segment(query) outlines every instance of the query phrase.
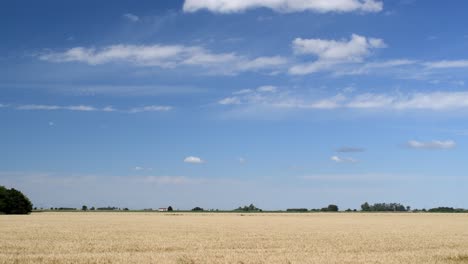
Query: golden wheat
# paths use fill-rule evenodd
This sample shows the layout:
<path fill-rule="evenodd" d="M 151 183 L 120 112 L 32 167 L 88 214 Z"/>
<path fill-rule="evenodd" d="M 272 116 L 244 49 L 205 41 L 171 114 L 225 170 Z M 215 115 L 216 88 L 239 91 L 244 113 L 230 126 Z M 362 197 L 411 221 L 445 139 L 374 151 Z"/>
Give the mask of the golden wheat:
<path fill-rule="evenodd" d="M 0 216 L 0 263 L 126 263 L 296 263 L 468 263 L 468 214 L 372 214 L 350 213 L 265 214 L 210 213 L 116 213 L 83 213 L 34 213 L 28 216 Z"/>

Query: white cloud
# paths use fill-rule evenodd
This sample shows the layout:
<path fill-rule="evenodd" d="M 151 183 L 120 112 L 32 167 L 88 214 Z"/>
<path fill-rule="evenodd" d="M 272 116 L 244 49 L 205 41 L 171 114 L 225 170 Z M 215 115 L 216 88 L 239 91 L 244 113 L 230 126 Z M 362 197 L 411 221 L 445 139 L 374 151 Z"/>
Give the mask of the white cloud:
<path fill-rule="evenodd" d="M 15 108 L 18 110 L 60 110 L 81 111 L 97 111 L 100 110 L 96 108 L 91 106 L 83 105 L 60 106 L 54 105 L 40 105 L 33 104 L 29 105 L 20 105 Z"/>
<path fill-rule="evenodd" d="M 381 1 L 373 0 L 247 0 L 185 0 L 183 7 L 184 12 L 195 12 L 204 9 L 217 13 L 231 13 L 242 12 L 250 9 L 259 8 L 268 8 L 278 12 L 296 12 L 309 11 L 321 13 L 334 12 L 342 13 L 347 12 L 380 12 L 383 8 L 383 4 Z"/>
<path fill-rule="evenodd" d="M 132 108 L 128 110 L 119 110 L 111 106 L 107 106 L 102 108 L 86 105 L 72 105 L 66 106 L 52 105 L 32 104 L 28 104 L 24 105 L 11 106 L 9 105 L 4 107 L 11 107 L 17 110 L 21 110 L 26 111 L 26 110 L 33 111 L 55 111 L 60 110 L 77 111 L 90 112 L 94 111 L 99 112 L 123 112 L 130 113 L 151 112 L 164 112 L 169 111 L 174 108 L 170 106 L 160 106 L 156 105 L 139 107 Z"/>
<path fill-rule="evenodd" d="M 241 164 L 245 164 L 247 161 L 245 158 L 241 157 L 239 158 L 238 159 L 239 163 Z"/>
<path fill-rule="evenodd" d="M 378 70 L 385 71 L 384 73 L 388 73 L 390 69 L 391 70 L 395 70 L 395 68 L 399 69 L 402 67 L 406 67 L 418 64 L 418 61 L 406 59 L 394 59 L 385 61 L 380 61 L 365 63 L 358 67 L 354 65 L 348 69 L 339 70 L 335 71 L 335 75 L 359 75 L 372 73 Z M 392 73 L 394 72 L 389 72 Z"/>
<path fill-rule="evenodd" d="M 250 93 L 253 91 L 250 89 L 243 89 L 238 91 L 237 91 L 232 94 L 237 95 L 245 94 Z"/>
<path fill-rule="evenodd" d="M 382 39 L 372 38 L 368 38 L 356 34 L 352 34 L 351 39 L 338 41 L 334 40 L 312 39 L 308 39 L 296 38 L 293 42 L 293 50 L 296 55 L 313 55 L 317 57 L 317 60 L 310 63 L 305 63 L 296 65 L 290 68 L 289 73 L 296 75 L 301 75 L 308 74 L 324 70 L 329 70 L 337 65 L 352 63 L 361 63 L 374 49 L 387 47 Z"/>
<path fill-rule="evenodd" d="M 413 140 L 411 140 L 407 142 L 407 146 L 411 148 L 418 149 L 451 149 L 455 147 L 456 147 L 456 142 L 452 140 L 441 141 L 437 140 L 436 140 L 425 142 Z"/>
<path fill-rule="evenodd" d="M 135 171 L 151 171 L 154 169 L 150 168 L 147 168 L 139 166 L 137 166 L 133 168 Z"/>
<path fill-rule="evenodd" d="M 250 58 L 232 53 L 214 53 L 204 48 L 196 46 L 170 45 L 113 45 L 104 47 L 99 49 L 93 48 L 75 47 L 62 52 L 51 52 L 45 53 L 39 56 L 41 60 L 60 63 L 67 62 L 77 62 L 86 63 L 90 65 L 98 65 L 110 63 L 124 63 L 142 67 L 150 67 L 173 68 L 183 66 L 200 66 L 209 69 L 211 74 L 234 74 L 246 71 L 271 70 L 276 70 L 288 63 L 287 59 L 279 56 Z"/>
<path fill-rule="evenodd" d="M 49 124 L 47 125 L 51 126 L 55 126 L 55 123 L 51 121 L 47 123 Z"/>
<path fill-rule="evenodd" d="M 293 42 L 293 52 L 300 55 L 309 54 L 315 55 L 320 59 L 324 60 L 343 61 L 360 61 L 370 53 L 371 49 L 376 48 L 381 48 L 385 47 L 383 40 L 374 38 L 367 38 L 353 33 L 350 40 L 342 40 L 338 41 L 334 40 L 312 39 L 308 39 L 296 38 Z"/>
<path fill-rule="evenodd" d="M 173 109 L 173 107 L 169 106 L 164 106 L 154 105 L 150 105 L 152 106 L 147 106 L 131 108 L 129 111 L 131 113 L 150 112 L 165 112 L 169 111 Z"/>
<path fill-rule="evenodd" d="M 245 106 L 260 106 L 272 108 L 295 109 L 314 109 L 331 110 L 335 109 L 382 110 L 396 110 L 400 111 L 415 110 L 449 111 L 460 109 L 468 109 L 468 92 L 429 92 L 409 93 L 405 94 L 399 93 L 394 94 L 374 93 L 364 93 L 352 95 L 339 94 L 328 97 L 307 99 L 307 96 L 300 94 L 294 94 L 287 92 L 267 93 L 251 92 L 236 96 L 236 102 Z"/>
<path fill-rule="evenodd" d="M 198 157 L 193 156 L 189 156 L 184 159 L 185 164 L 186 163 L 190 163 L 197 164 L 205 163 L 206 162 L 202 159 Z"/>
<path fill-rule="evenodd" d="M 218 101 L 218 104 L 224 105 L 228 105 L 239 104 L 241 103 L 240 99 L 237 97 L 229 97 L 222 99 Z"/>
<path fill-rule="evenodd" d="M 429 68 L 437 68 L 441 69 L 448 68 L 464 68 L 468 67 L 468 60 L 443 60 L 441 61 L 428 62 L 424 64 L 424 65 Z"/>
<path fill-rule="evenodd" d="M 277 91 L 277 87 L 269 85 L 265 85 L 267 86 L 261 86 L 257 88 L 257 91 L 262 92 L 275 92 Z"/>
<path fill-rule="evenodd" d="M 359 161 L 353 158 L 345 157 L 333 156 L 329 159 L 331 160 L 338 163 L 356 163 Z"/>
<path fill-rule="evenodd" d="M 130 13 L 127 13 L 123 15 L 124 18 L 129 20 L 133 22 L 138 22 L 140 20 L 138 16 Z"/>

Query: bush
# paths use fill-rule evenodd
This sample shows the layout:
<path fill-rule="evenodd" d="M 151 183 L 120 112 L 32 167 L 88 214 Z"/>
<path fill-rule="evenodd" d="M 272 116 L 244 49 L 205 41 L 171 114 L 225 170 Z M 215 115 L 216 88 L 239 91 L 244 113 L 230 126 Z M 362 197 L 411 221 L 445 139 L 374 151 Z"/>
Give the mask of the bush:
<path fill-rule="evenodd" d="M 7 214 L 29 214 L 32 210 L 33 206 L 29 199 L 22 193 L 14 188 L 10 189 L 6 189 L 6 188 L 0 185 L 0 212 Z"/>
<path fill-rule="evenodd" d="M 167 211 L 173 211 L 172 205 L 171 207 L 170 205 L 167 209 Z"/>
<path fill-rule="evenodd" d="M 204 209 L 200 207 L 196 207 L 191 210 L 193 211 L 204 211 Z"/>

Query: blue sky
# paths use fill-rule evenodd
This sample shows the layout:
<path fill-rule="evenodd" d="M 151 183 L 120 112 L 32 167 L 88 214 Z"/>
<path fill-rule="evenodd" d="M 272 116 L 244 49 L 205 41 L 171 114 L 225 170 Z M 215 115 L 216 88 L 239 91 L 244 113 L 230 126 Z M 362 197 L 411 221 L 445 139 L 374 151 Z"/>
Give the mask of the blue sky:
<path fill-rule="evenodd" d="M 264 209 L 313 208 L 335 203 L 342 208 L 358 208 L 362 202 L 399 202 L 419 208 L 441 206 L 468 207 L 466 164 L 468 155 L 468 92 L 466 88 L 468 63 L 468 34 L 465 2 L 353 0 L 279 0 L 231 1 L 186 0 L 179 1 L 115 1 L 111 3 L 91 1 L 12 1 L 3 3 L 1 10 L 0 75 L 0 184 L 24 190 L 37 206 L 116 206 L 138 208 L 154 208 L 170 205 L 181 210 L 196 207 L 228 209 L 252 203 Z"/>

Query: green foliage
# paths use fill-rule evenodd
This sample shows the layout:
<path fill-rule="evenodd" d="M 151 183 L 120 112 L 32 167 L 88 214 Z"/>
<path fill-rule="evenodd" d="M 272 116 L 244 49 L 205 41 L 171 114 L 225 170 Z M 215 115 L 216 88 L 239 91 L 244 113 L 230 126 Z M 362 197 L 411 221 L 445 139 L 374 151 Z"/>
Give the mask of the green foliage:
<path fill-rule="evenodd" d="M 454 213 L 467 212 L 467 210 L 461 208 L 443 207 L 438 207 L 436 208 L 432 208 L 428 210 L 428 212 L 432 212 L 449 213 Z"/>
<path fill-rule="evenodd" d="M 395 212 L 395 211 L 399 212 L 403 212 L 411 208 L 405 206 L 398 203 L 376 203 L 372 205 L 369 205 L 366 201 L 365 203 L 361 205 L 361 207 L 362 211 L 369 212 Z"/>
<path fill-rule="evenodd" d="M 367 211 L 365 212 L 370 211 L 372 210 L 370 210 L 370 206 L 367 201 L 366 203 L 365 201 L 365 203 L 361 205 L 361 210 L 363 211 Z"/>
<path fill-rule="evenodd" d="M 85 205 L 83 205 L 81 210 L 83 211 L 87 211 L 88 209 L 89 208 Z"/>
<path fill-rule="evenodd" d="M 306 208 L 290 208 L 285 211 L 289 212 L 306 212 L 309 210 Z"/>
<path fill-rule="evenodd" d="M 167 211 L 173 211 L 172 205 L 171 207 L 170 205 L 167 209 Z"/>
<path fill-rule="evenodd" d="M 204 209 L 200 207 L 196 207 L 191 210 L 193 211 L 204 211 Z"/>
<path fill-rule="evenodd" d="M 252 204 L 248 205 L 250 206 L 239 207 L 233 211 L 237 211 L 254 212 L 260 212 L 263 210 L 258 208 Z"/>
<path fill-rule="evenodd" d="M 319 210 L 322 212 L 337 212 L 338 210 L 338 206 L 333 204 L 329 204 L 331 205 L 327 205 L 329 206 L 321 209 Z"/>
<path fill-rule="evenodd" d="M 4 188 L 6 187 L 0 186 L 0 212 L 7 214 L 29 214 L 32 210 L 33 206 L 29 199 L 22 193 L 14 188 L 10 189 Z"/>

